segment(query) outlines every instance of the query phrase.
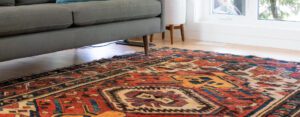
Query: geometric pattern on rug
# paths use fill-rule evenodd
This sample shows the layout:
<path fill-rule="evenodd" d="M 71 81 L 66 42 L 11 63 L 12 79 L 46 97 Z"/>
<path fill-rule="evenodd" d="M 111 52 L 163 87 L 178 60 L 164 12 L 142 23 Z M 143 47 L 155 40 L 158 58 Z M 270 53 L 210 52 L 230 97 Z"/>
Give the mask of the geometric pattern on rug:
<path fill-rule="evenodd" d="M 282 116 L 287 117 L 289 116 L 300 117 L 300 91 L 298 91 L 293 93 L 290 95 L 286 97 L 288 98 L 281 100 L 283 101 L 280 101 L 278 105 L 277 105 L 273 108 L 272 108 L 268 111 L 267 112 L 264 116 L 274 117 L 277 116 Z"/>
<path fill-rule="evenodd" d="M 174 117 L 225 116 L 236 117 L 250 116 L 283 117 L 292 116 L 296 117 L 300 116 L 300 63 L 283 61 L 273 59 L 250 56 L 243 56 L 211 52 L 196 50 L 191 50 L 171 48 L 163 48 L 159 49 L 152 49 L 148 57 L 141 53 L 114 57 L 110 59 L 104 59 L 84 64 L 77 65 L 44 73 L 18 78 L 0 83 L 0 117 L 14 117 L 18 116 L 47 117 L 57 116 L 64 117 L 74 116 L 85 117 L 157 117 L 161 116 L 166 117 Z"/>
<path fill-rule="evenodd" d="M 192 90 L 181 87 L 175 87 L 153 86 L 139 86 L 135 87 L 116 87 L 105 89 L 103 92 L 106 97 L 117 110 L 126 112 L 135 113 L 141 113 L 166 114 L 210 114 L 221 108 L 209 100 L 208 100 L 201 96 L 197 93 Z"/>

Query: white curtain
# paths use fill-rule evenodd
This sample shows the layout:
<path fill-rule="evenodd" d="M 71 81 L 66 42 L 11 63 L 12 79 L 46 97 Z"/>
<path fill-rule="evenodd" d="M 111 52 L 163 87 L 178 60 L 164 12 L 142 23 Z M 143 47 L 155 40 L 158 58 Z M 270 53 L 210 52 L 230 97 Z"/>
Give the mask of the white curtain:
<path fill-rule="evenodd" d="M 201 2 L 204 0 L 187 0 L 187 24 L 191 24 L 195 23 L 199 21 L 201 17 Z"/>
<path fill-rule="evenodd" d="M 187 1 L 185 0 L 165 0 L 166 19 L 166 23 L 169 24 L 173 24 L 177 25 L 186 23 L 187 4 Z"/>

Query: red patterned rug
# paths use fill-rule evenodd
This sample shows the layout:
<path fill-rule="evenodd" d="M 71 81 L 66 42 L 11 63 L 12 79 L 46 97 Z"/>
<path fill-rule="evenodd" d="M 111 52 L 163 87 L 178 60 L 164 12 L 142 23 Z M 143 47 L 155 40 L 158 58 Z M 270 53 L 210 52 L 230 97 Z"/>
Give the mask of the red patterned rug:
<path fill-rule="evenodd" d="M 242 56 L 194 50 L 163 48 L 162 49 L 152 50 L 150 56 L 146 57 L 143 53 L 138 53 L 106 59 L 40 74 L 19 78 L 13 80 L 0 83 L 0 117 L 30 116 L 31 117 L 142 117 L 204 117 L 208 116 L 213 117 L 238 117 L 251 116 L 255 117 L 260 116 L 275 117 L 300 116 L 300 63 L 282 61 L 252 56 Z"/>

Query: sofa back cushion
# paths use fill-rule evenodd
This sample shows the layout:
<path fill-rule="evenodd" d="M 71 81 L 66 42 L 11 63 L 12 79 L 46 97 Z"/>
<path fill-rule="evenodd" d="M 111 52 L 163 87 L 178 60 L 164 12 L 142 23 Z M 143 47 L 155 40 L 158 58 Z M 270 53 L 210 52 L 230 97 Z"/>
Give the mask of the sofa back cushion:
<path fill-rule="evenodd" d="M 15 5 L 15 0 L 0 0 L 0 6 L 11 6 Z"/>
<path fill-rule="evenodd" d="M 6 7 L 0 8 L 0 36 L 0 40 L 2 39 L 1 37 L 10 36 L 15 36 L 20 34 L 33 33 L 62 29 L 64 29 L 72 25 L 73 24 L 72 15 L 72 11 L 67 8 L 63 7 L 62 5 L 52 4 L 38 4 L 36 5 L 27 5 L 15 7 Z M 0 55 L 0 59 L 1 61 L 1 57 Z"/>
<path fill-rule="evenodd" d="M 36 4 L 49 3 L 53 3 L 57 0 L 16 0 L 16 5 L 25 5 Z"/>

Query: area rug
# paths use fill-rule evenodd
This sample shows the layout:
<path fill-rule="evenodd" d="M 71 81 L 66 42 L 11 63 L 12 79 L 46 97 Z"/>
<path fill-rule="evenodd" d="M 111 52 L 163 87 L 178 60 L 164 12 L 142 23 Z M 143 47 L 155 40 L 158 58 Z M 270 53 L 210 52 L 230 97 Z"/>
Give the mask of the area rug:
<path fill-rule="evenodd" d="M 150 55 L 145 57 L 143 53 L 138 53 L 101 60 L 44 73 L 16 79 L 0 83 L 0 117 L 24 117 L 28 116 L 33 117 L 239 117 L 250 116 L 279 117 L 300 116 L 300 63 L 283 61 L 266 58 L 261 58 L 253 56 L 242 56 L 218 53 L 196 50 L 191 50 L 170 48 L 152 49 Z"/>

